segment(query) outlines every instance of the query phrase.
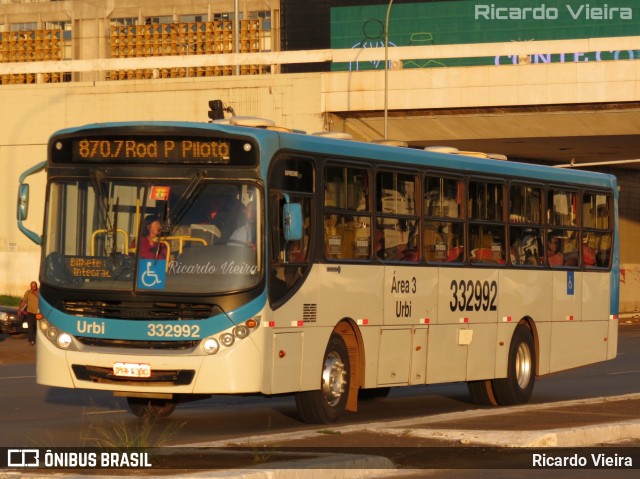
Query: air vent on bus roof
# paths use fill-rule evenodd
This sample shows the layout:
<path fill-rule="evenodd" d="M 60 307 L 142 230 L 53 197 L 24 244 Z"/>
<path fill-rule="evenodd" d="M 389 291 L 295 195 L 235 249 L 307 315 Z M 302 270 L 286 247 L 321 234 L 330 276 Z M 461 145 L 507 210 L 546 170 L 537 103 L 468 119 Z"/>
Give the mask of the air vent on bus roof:
<path fill-rule="evenodd" d="M 408 143 L 400 140 L 386 139 L 382 139 L 378 140 L 374 140 L 372 141 L 373 143 L 387 146 L 404 147 L 409 147 Z"/>
<path fill-rule="evenodd" d="M 241 116 L 234 116 L 229 119 L 230 124 L 232 125 L 250 127 L 260 128 L 275 127 L 275 122 L 272 120 L 257 117 Z"/>
<path fill-rule="evenodd" d="M 340 132 L 317 132 L 312 134 L 315 136 L 319 136 L 327 138 L 341 139 L 346 140 L 353 140 L 353 138 L 351 134 Z"/>
<path fill-rule="evenodd" d="M 432 146 L 428 147 L 425 147 L 424 150 L 427 151 L 440 153 L 453 154 L 457 154 L 461 151 L 457 149 L 457 148 L 445 146 Z"/>
<path fill-rule="evenodd" d="M 502 154 L 496 153 L 490 153 L 467 151 L 461 151 L 454 147 L 440 146 L 433 146 L 429 147 L 425 147 L 424 150 L 426 151 L 449 154 L 453 154 L 463 156 L 467 156 L 481 158 L 500 160 L 504 161 L 508 160 L 507 156 Z"/>

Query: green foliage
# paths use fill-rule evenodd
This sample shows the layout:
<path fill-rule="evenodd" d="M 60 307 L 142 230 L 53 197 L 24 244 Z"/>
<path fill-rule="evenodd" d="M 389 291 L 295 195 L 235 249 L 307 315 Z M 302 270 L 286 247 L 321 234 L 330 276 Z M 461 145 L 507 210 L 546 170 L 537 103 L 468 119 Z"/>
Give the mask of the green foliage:
<path fill-rule="evenodd" d="M 0 305 L 9 306 L 18 306 L 21 300 L 21 298 L 17 296 L 5 295 L 0 295 Z"/>
<path fill-rule="evenodd" d="M 132 421 L 124 420 L 118 420 L 90 426 L 90 432 L 83 437 L 85 445 L 121 449 L 138 448 L 159 447 L 167 444 L 175 432 L 184 426 L 185 423 L 165 422 L 161 422 L 156 419 L 145 418 L 145 419 Z"/>

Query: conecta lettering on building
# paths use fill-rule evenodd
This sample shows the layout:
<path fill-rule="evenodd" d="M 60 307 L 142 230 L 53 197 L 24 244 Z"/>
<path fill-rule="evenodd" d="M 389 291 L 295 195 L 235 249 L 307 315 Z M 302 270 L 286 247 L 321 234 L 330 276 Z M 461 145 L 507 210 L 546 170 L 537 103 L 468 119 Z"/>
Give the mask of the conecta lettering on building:
<path fill-rule="evenodd" d="M 534 64 L 555 63 L 577 63 L 594 61 L 598 62 L 603 61 L 611 61 L 640 59 L 640 50 L 621 50 L 619 51 L 603 51 L 589 52 L 585 53 L 581 52 L 553 54 L 536 54 L 526 55 L 528 58 L 528 63 Z M 510 55 L 506 56 L 495 56 L 495 65 L 515 64 L 522 63 L 522 55 Z"/>

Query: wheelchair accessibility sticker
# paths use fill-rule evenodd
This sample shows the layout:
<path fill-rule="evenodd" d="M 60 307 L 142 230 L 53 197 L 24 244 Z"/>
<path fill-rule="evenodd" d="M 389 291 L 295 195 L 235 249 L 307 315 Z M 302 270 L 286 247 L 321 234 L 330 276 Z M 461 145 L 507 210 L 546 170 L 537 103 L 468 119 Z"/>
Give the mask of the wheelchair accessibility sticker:
<path fill-rule="evenodd" d="M 166 271 L 166 260 L 147 259 L 139 260 L 138 270 L 137 285 L 139 289 L 165 289 Z"/>
<path fill-rule="evenodd" d="M 567 295 L 574 295 L 575 289 L 575 279 L 574 272 L 572 271 L 568 271 L 567 274 Z"/>

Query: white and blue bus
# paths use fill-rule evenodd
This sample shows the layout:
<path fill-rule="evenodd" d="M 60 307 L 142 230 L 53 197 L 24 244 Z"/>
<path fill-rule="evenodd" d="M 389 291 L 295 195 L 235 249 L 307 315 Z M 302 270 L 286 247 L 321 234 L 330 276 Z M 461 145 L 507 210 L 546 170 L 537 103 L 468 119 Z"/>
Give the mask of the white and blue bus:
<path fill-rule="evenodd" d="M 97 124 L 58 131 L 48 142 L 48 159 L 21 176 L 17 226 L 42 248 L 40 319 L 37 340 L 37 383 L 57 387 L 108 390 L 127 399 L 134 415 L 167 416 L 179 402 L 220 394 L 294 394 L 301 420 L 326 424 L 357 408 L 358 397 L 383 395 L 392 387 L 466 381 L 473 402 L 488 405 L 516 405 L 530 400 L 536 376 L 615 358 L 617 347 L 619 270 L 616 179 L 609 175 L 497 160 L 488 156 L 451 150 L 429 151 L 311 135 L 272 126 L 270 122 L 236 117 L 229 121 L 208 123 L 146 122 Z M 28 204 L 28 176 L 47 169 L 46 209 L 42 237 L 24 226 Z"/>

